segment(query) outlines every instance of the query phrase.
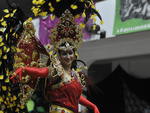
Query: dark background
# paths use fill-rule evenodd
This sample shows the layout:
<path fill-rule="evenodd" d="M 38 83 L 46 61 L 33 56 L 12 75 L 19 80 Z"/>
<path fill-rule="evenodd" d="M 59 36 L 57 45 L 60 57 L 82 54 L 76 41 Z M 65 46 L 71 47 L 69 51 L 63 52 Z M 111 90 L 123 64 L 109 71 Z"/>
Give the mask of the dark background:
<path fill-rule="evenodd" d="M 32 14 L 31 10 L 32 0 L 9 0 L 10 3 L 13 3 L 14 2 L 19 5 L 21 9 L 22 9 L 26 16 L 28 16 Z M 0 0 L 0 17 L 2 17 L 3 13 L 2 9 L 3 10 L 5 9 L 8 8 L 7 0 Z"/>
<path fill-rule="evenodd" d="M 9 1 L 11 3 L 16 2 L 14 3 L 18 4 L 23 11 L 27 17 L 31 15 L 32 15 L 31 8 L 32 4 L 32 0 L 0 0 L 0 17 L 2 17 L 3 13 L 3 11 L 1 10 L 8 8 L 7 1 Z M 97 2 L 102 1 L 104 0 L 94 0 L 94 2 Z"/>

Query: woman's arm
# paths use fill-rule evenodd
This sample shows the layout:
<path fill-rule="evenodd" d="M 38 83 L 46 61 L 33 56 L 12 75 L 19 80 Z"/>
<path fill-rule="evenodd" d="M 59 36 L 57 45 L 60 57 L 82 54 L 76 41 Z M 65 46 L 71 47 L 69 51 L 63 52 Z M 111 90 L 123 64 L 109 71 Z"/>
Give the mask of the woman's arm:
<path fill-rule="evenodd" d="M 94 113 L 100 113 L 100 112 L 95 104 L 94 104 L 85 98 L 86 97 L 80 96 L 79 103 L 94 110 Z"/>
<path fill-rule="evenodd" d="M 43 78 L 47 77 L 49 72 L 49 68 L 45 67 L 43 68 L 29 67 L 23 67 L 16 69 L 16 70 L 10 78 L 10 79 L 15 81 L 17 79 L 22 80 L 22 76 L 24 76 L 28 75 L 34 78 L 38 78 L 39 77 Z"/>
<path fill-rule="evenodd" d="M 24 69 L 24 73 L 32 76 L 36 78 L 39 77 L 43 78 L 47 77 L 49 72 L 49 68 L 45 67 L 43 68 L 29 67 L 25 67 Z"/>

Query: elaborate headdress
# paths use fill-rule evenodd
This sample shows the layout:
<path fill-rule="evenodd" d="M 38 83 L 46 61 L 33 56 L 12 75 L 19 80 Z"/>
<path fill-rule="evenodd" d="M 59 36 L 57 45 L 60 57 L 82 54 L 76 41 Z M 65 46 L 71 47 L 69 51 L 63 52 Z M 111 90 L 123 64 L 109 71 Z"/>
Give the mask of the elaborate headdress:
<path fill-rule="evenodd" d="M 69 42 L 74 45 L 73 46 L 77 48 L 80 43 L 80 38 L 79 38 L 84 30 L 85 26 L 85 25 L 90 18 L 93 22 L 95 19 L 94 17 L 97 15 L 101 21 L 102 23 L 102 19 L 98 11 L 96 11 L 94 2 L 92 1 L 94 0 L 32 0 L 33 5 L 32 10 L 34 14 L 34 16 L 46 16 L 50 14 L 50 18 L 51 22 L 53 23 L 52 21 L 55 20 L 59 19 L 60 21 L 58 24 L 56 21 L 57 26 L 52 31 L 51 29 L 50 38 L 51 39 L 53 46 L 54 44 L 55 48 L 58 48 L 58 44 L 59 46 L 64 40 L 66 43 L 66 38 L 68 43 Z M 81 25 L 79 26 L 83 29 L 80 29 L 78 25 Z M 60 39 L 61 37 L 62 39 L 62 40 Z M 66 47 L 68 45 L 67 43 Z M 74 44 L 73 42 L 74 40 Z"/>
<path fill-rule="evenodd" d="M 56 49 L 61 48 L 59 49 L 63 48 L 62 49 L 64 48 L 60 45 L 65 44 L 65 47 L 68 48 L 68 47 L 71 48 L 78 48 L 80 45 L 82 41 L 82 31 L 80 27 L 80 26 L 75 23 L 73 15 L 71 14 L 69 10 L 66 10 L 62 15 L 60 18 L 60 20 L 56 26 L 51 30 L 51 34 L 50 37 L 51 43 L 54 47 Z"/>

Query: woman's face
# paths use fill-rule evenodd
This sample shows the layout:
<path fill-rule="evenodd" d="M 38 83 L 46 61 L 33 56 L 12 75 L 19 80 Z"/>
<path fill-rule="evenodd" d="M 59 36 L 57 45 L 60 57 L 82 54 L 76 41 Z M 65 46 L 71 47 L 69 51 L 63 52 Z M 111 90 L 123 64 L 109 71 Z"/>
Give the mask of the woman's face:
<path fill-rule="evenodd" d="M 60 50 L 59 53 L 59 59 L 62 65 L 69 66 L 71 66 L 72 63 L 75 59 L 75 55 L 73 50 L 72 49 L 69 49 L 65 50 Z"/>

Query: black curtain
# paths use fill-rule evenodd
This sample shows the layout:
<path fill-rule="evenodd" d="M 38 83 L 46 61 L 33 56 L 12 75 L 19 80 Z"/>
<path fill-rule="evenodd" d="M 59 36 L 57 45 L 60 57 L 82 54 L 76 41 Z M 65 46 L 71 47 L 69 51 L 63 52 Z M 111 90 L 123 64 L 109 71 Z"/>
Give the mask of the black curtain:
<path fill-rule="evenodd" d="M 97 84 L 96 85 L 97 88 L 101 90 L 101 93 L 98 92 L 91 87 L 89 88 L 90 90 L 90 94 L 88 97 L 92 102 L 96 103 L 96 104 L 100 109 L 101 113 L 150 113 L 150 95 L 149 91 L 150 83 L 150 79 L 143 79 L 137 78 L 132 75 L 131 75 L 124 71 L 124 69 L 120 66 L 118 66 L 107 78 Z"/>

